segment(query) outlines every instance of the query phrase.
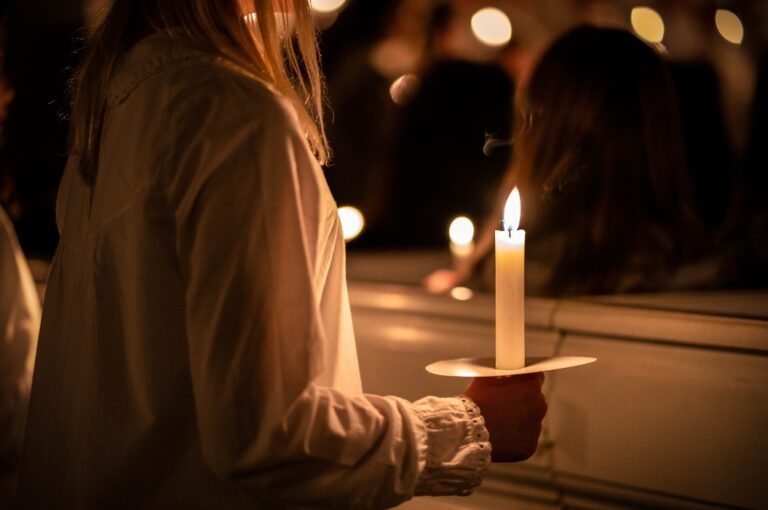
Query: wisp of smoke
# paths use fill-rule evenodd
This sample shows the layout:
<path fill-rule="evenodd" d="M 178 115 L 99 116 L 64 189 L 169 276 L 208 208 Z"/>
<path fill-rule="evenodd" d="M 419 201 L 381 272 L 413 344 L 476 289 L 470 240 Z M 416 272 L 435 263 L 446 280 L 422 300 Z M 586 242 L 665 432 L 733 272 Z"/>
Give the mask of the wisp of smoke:
<path fill-rule="evenodd" d="M 485 133 L 485 141 L 483 147 L 483 154 L 487 156 L 491 155 L 493 151 L 499 147 L 508 146 L 512 146 L 512 140 L 508 139 L 500 139 L 495 137 L 489 133 Z"/>

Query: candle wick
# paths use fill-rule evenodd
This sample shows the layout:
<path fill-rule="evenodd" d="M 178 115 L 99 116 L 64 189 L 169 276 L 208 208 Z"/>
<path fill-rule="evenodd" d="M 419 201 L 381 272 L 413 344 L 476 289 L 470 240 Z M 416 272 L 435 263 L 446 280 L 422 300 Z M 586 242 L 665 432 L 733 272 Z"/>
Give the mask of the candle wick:
<path fill-rule="evenodd" d="M 511 237 L 512 228 L 510 228 L 512 227 L 508 228 L 508 237 L 511 238 L 512 236 Z"/>

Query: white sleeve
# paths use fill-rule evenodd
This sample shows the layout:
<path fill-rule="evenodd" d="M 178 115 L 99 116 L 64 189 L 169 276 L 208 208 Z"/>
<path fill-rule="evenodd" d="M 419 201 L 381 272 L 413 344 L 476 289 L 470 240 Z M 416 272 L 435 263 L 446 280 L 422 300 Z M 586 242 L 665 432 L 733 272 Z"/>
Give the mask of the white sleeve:
<path fill-rule="evenodd" d="M 176 219 L 176 247 L 186 286 L 186 306 L 189 359 L 202 453 L 217 476 L 280 501 L 337 508 L 386 508 L 418 494 L 467 494 L 478 483 L 491 458 L 488 437 L 477 409 L 467 400 L 431 397 L 414 403 L 395 397 L 347 394 L 312 382 L 323 368 L 324 329 L 312 283 L 316 255 L 307 240 L 318 226 L 304 224 L 300 194 L 303 179 L 302 158 L 310 157 L 290 112 L 266 92 L 250 101 L 236 86 L 216 83 L 216 90 L 202 90 L 189 97 L 175 120 L 167 170 L 167 191 Z"/>

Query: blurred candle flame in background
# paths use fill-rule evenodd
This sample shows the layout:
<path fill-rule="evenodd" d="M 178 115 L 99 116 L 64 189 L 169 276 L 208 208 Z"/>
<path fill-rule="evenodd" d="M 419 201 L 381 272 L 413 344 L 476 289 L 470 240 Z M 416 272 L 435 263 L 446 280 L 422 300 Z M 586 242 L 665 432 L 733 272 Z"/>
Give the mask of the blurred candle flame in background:
<path fill-rule="evenodd" d="M 363 230 L 365 225 L 364 216 L 360 210 L 352 206 L 343 206 L 338 208 L 338 214 L 341 222 L 343 234 L 345 241 L 350 241 L 358 237 Z"/>
<path fill-rule="evenodd" d="M 470 288 L 462 286 L 458 286 L 453 288 L 450 292 L 450 296 L 454 299 L 458 301 L 468 301 L 474 297 L 474 292 Z"/>
<path fill-rule="evenodd" d="M 739 45 L 742 43 L 744 35 L 744 29 L 740 18 L 734 13 L 728 10 L 722 9 L 717 9 L 715 16 L 715 24 L 720 35 L 727 41 L 733 44 Z"/>
<path fill-rule="evenodd" d="M 452 243 L 463 245 L 471 243 L 474 237 L 474 224 L 470 219 L 464 216 L 459 216 L 452 221 L 449 227 L 449 237 Z"/>
<path fill-rule="evenodd" d="M 459 216 L 452 221 L 449 227 L 449 237 L 450 241 L 449 245 L 453 260 L 454 267 L 458 267 L 471 255 L 475 248 L 473 240 L 475 228 L 473 223 L 467 216 Z"/>
<path fill-rule="evenodd" d="M 661 43 L 664 37 L 665 27 L 663 20 L 660 14 L 652 8 L 641 6 L 632 9 L 630 17 L 631 25 L 636 34 L 646 41 L 653 43 Z"/>
<path fill-rule="evenodd" d="M 471 19 L 471 25 L 473 33 L 478 40 L 484 44 L 491 47 L 500 47 L 509 43 L 512 37 L 513 31 L 511 22 L 508 16 L 502 10 L 492 7 L 486 7 L 476 12 Z"/>

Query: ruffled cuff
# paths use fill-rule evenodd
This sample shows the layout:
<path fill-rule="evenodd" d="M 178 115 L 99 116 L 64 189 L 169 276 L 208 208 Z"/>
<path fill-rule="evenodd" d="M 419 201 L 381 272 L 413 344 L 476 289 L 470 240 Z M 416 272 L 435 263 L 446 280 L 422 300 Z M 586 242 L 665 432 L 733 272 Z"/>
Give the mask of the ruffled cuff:
<path fill-rule="evenodd" d="M 427 397 L 414 403 L 415 411 L 425 426 L 426 444 L 420 450 L 420 460 L 421 474 L 416 486 L 415 495 L 469 495 L 475 487 L 479 485 L 490 464 L 491 450 L 488 433 L 478 407 L 466 395 L 454 398 Z"/>

